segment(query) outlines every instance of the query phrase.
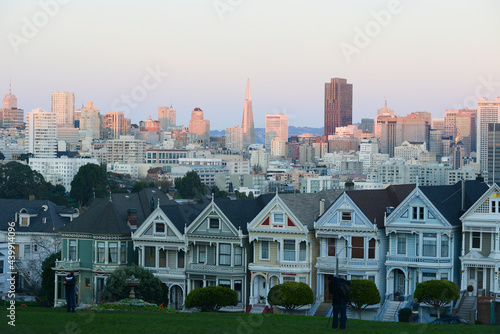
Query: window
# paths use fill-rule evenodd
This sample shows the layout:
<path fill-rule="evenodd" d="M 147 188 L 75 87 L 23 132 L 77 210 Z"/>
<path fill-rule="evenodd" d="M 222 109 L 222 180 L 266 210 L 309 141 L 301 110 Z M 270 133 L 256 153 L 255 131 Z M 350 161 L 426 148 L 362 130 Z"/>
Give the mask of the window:
<path fill-rule="evenodd" d="M 273 216 L 274 223 L 276 223 L 280 224 L 284 223 L 284 214 L 280 213 L 275 213 Z"/>
<path fill-rule="evenodd" d="M 415 220 L 424 220 L 424 207 L 412 207 L 412 219 Z"/>
<path fill-rule="evenodd" d="M 336 239 L 332 238 L 328 238 L 327 244 L 328 250 L 328 256 L 336 256 Z"/>
<path fill-rule="evenodd" d="M 86 277 L 88 278 L 85 278 L 85 280 L 84 287 L 86 288 L 90 288 L 91 282 L 90 278 Z"/>
<path fill-rule="evenodd" d="M 118 262 L 117 255 L 118 257 L 117 250 L 117 243 L 113 242 L 114 243 L 109 243 L 108 254 L 108 262 L 111 263 L 116 263 Z"/>
<path fill-rule="evenodd" d="M 242 248 L 240 247 L 235 247 L 235 252 L 234 265 L 237 266 L 241 266 L 242 264 Z"/>
<path fill-rule="evenodd" d="M 180 250 L 182 251 L 178 251 L 178 268 L 184 268 L 185 264 L 185 255 L 184 251 Z"/>
<path fill-rule="evenodd" d="M 406 235 L 398 235 L 397 238 L 397 254 L 406 254 Z"/>
<path fill-rule="evenodd" d="M 351 244 L 352 242 L 352 258 L 356 258 L 363 259 L 364 257 L 364 237 L 352 237 Z"/>
<path fill-rule="evenodd" d="M 299 282 L 301 282 L 307 284 L 307 278 L 306 276 L 302 276 L 300 277 L 299 278 Z"/>
<path fill-rule="evenodd" d="M 269 245 L 270 247 L 269 241 L 261 241 L 260 244 L 260 259 L 263 260 L 268 260 L 270 259 L 269 252 Z"/>
<path fill-rule="evenodd" d="M 424 233 L 423 244 L 423 256 L 436 257 L 436 234 L 434 233 Z"/>
<path fill-rule="evenodd" d="M 125 263 L 127 262 L 126 253 L 126 242 L 121 242 L 120 251 L 120 263 Z"/>
<path fill-rule="evenodd" d="M 423 282 L 431 280 L 435 280 L 436 278 L 436 273 L 423 273 L 423 280 L 422 280 Z"/>
<path fill-rule="evenodd" d="M 349 211 L 342 211 L 341 216 L 341 220 L 344 221 L 351 221 L 352 215 L 353 214 Z"/>
<path fill-rule="evenodd" d="M 161 223 L 156 223 L 155 226 L 155 232 L 158 233 L 165 233 L 165 224 Z"/>
<path fill-rule="evenodd" d="M 97 248 L 97 262 L 100 263 L 104 263 L 105 261 L 105 243 L 103 242 L 98 242 Z"/>
<path fill-rule="evenodd" d="M 219 280 L 219 286 L 230 288 L 231 288 L 231 281 L 229 280 L 221 280 L 223 279 Z"/>
<path fill-rule="evenodd" d="M 306 261 L 306 243 L 305 241 L 301 241 L 299 245 L 299 261 Z"/>
<path fill-rule="evenodd" d="M 21 226 L 29 226 L 29 217 L 22 217 L 21 220 Z"/>
<path fill-rule="evenodd" d="M 159 252 L 159 266 L 162 267 L 166 267 L 167 265 L 167 254 L 166 250 L 162 249 L 160 249 Z"/>
<path fill-rule="evenodd" d="M 231 265 L 231 245 L 229 244 L 220 244 L 219 247 L 219 264 L 222 265 Z"/>
<path fill-rule="evenodd" d="M 284 284 L 286 282 L 293 282 L 295 281 L 295 277 L 293 276 L 283 276 L 283 280 Z"/>
<path fill-rule="evenodd" d="M 369 280 L 375 283 L 375 276 L 368 276 L 368 280 Z"/>
<path fill-rule="evenodd" d="M 69 260 L 72 261 L 76 261 L 77 256 L 76 251 L 77 245 L 77 241 L 75 240 L 69 240 Z"/>
<path fill-rule="evenodd" d="M 442 235 L 441 238 L 441 257 L 448 257 L 449 255 L 449 237 L 445 235 Z"/>
<path fill-rule="evenodd" d="M 368 251 L 368 258 L 371 259 L 375 259 L 376 239 L 371 239 L 369 240 Z"/>
<path fill-rule="evenodd" d="M 415 241 L 416 249 L 415 247 L 416 255 L 416 256 L 420 256 L 420 236 L 421 235 L 417 234 L 415 236 Z"/>
<path fill-rule="evenodd" d="M 205 263 L 206 261 L 206 246 L 202 245 L 203 246 L 199 246 L 199 263 Z"/>
<path fill-rule="evenodd" d="M 469 279 L 473 280 L 474 278 L 475 280 L 475 268 L 470 267 L 468 268 L 469 270 Z"/>
<path fill-rule="evenodd" d="M 156 262 L 155 258 L 156 248 L 154 247 L 147 247 L 146 245 L 145 250 L 145 266 L 148 267 L 154 267 L 156 266 Z"/>
<path fill-rule="evenodd" d="M 448 280 L 448 273 L 441 273 L 441 280 Z"/>
<path fill-rule="evenodd" d="M 481 248 L 481 232 L 472 232 L 472 248 L 479 249 Z"/>
<path fill-rule="evenodd" d="M 0 260 L 0 274 L 3 274 L 4 270 L 4 260 Z"/>
<path fill-rule="evenodd" d="M 29 260 L 31 257 L 31 249 L 30 245 L 24 245 L 24 259 L 25 259 Z"/>
<path fill-rule="evenodd" d="M 238 297 L 238 301 L 241 302 L 242 300 L 242 281 L 240 280 L 235 280 L 234 283 L 234 289 L 237 293 Z"/>
<path fill-rule="evenodd" d="M 209 218 L 209 228 L 212 229 L 219 229 L 219 227 L 220 223 L 219 218 Z"/>
<path fill-rule="evenodd" d="M 295 240 L 284 240 L 284 261 L 296 261 L 295 250 Z"/>

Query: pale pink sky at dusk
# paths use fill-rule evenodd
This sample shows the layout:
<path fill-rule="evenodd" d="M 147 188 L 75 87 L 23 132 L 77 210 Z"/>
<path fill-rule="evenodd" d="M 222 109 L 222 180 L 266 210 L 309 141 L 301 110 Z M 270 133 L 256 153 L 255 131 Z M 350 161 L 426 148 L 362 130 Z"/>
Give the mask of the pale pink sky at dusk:
<path fill-rule="evenodd" d="M 255 126 L 263 128 L 266 114 L 281 112 L 289 115 L 290 125 L 323 127 L 324 84 L 332 77 L 346 78 L 354 87 L 353 121 L 358 123 L 361 118 L 373 118 L 387 95 L 390 108 L 401 116 L 416 111 L 429 111 L 435 117 L 443 117 L 445 109 L 467 106 L 475 108 L 473 101 L 482 96 L 493 98 L 500 95 L 500 19 L 500 2 L 493 0 L 463 1 L 353 1 L 347 0 L 275 1 L 251 0 L 130 1 L 65 0 L 13 1 L 2 0 L 0 4 L 0 95 L 7 94 L 10 77 L 19 108 L 29 111 L 38 106 L 50 111 L 50 94 L 55 91 L 75 92 L 77 107 L 90 100 L 103 113 L 113 110 L 121 110 L 136 123 L 151 114 L 156 119 L 158 106 L 172 105 L 177 111 L 178 124 L 187 124 L 193 107 L 199 106 L 211 122 L 211 129 L 221 129 L 241 123 L 246 80 L 250 78 Z M 128 107 L 122 100 L 122 94 L 145 92 Z M 342 50 L 346 46 L 355 52 L 346 57 Z M 147 76 L 156 69 L 160 72 L 154 79 Z M 358 31 L 368 31 L 369 36 L 363 39 Z M 44 8 L 42 4 L 58 4 Z M 26 28 L 33 23 L 35 30 Z"/>

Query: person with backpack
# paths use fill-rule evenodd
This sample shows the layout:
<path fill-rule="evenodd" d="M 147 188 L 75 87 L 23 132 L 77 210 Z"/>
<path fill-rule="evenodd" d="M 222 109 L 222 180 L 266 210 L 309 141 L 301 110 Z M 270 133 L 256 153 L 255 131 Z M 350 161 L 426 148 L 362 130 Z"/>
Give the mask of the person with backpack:
<path fill-rule="evenodd" d="M 328 275 L 329 285 L 329 290 L 332 295 L 333 316 L 332 323 L 332 328 L 338 328 L 338 318 L 340 312 L 340 329 L 345 329 L 347 320 L 346 309 L 347 302 L 349 302 L 349 295 L 350 287 L 349 289 L 350 282 L 342 278 L 339 278 L 332 275 Z"/>

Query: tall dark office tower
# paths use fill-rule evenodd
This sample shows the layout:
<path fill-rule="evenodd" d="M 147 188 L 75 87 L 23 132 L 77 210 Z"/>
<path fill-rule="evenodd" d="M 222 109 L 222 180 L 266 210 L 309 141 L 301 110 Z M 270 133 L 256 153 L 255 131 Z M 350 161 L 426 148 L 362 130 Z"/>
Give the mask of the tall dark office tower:
<path fill-rule="evenodd" d="M 332 78 L 330 82 L 325 84 L 325 102 L 324 127 L 325 135 L 331 135 L 335 134 L 335 128 L 352 124 L 352 95 L 353 93 L 352 84 L 348 84 L 346 79 L 336 78 Z"/>

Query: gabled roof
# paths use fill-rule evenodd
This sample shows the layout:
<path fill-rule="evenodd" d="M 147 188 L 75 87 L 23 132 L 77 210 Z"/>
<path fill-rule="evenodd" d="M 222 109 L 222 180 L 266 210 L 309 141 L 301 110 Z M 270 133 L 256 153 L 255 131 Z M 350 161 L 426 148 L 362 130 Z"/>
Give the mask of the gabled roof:
<path fill-rule="evenodd" d="M 391 185 L 385 189 L 365 190 L 360 190 L 346 191 L 346 193 L 364 214 L 373 224 L 376 221 L 377 228 L 384 228 L 384 217 L 387 207 L 397 207 L 412 191 L 416 187 L 415 184 L 408 184 L 404 185 Z"/>
<path fill-rule="evenodd" d="M 14 222 L 16 213 L 17 213 L 22 209 L 26 209 L 27 213 L 35 216 L 31 216 L 29 226 L 19 226 L 19 219 L 15 227 L 17 232 L 46 232 L 44 233 L 56 232 L 70 222 L 70 217 L 62 217 L 61 214 L 75 214 L 75 209 L 57 205 L 50 201 L 46 200 L 7 199 L 0 199 L 0 230 L 7 231 L 9 222 Z"/>
<path fill-rule="evenodd" d="M 184 227 L 190 225 L 199 215 L 206 207 L 211 201 L 205 200 L 200 203 L 173 205 L 167 206 L 162 204 L 160 207 L 165 214 L 172 223 L 177 229 L 180 233 L 184 233 Z"/>
<path fill-rule="evenodd" d="M 95 198 L 88 209 L 79 217 L 62 229 L 61 232 L 66 233 L 79 233 L 99 235 L 116 235 L 131 234 L 127 221 L 129 209 L 137 209 L 137 226 L 139 227 L 158 205 L 158 197 L 160 200 L 160 205 L 175 207 L 179 205 L 174 201 L 169 200 L 167 196 L 162 192 L 156 189 L 145 188 L 138 193 L 120 193 L 112 194 L 111 198 Z"/>
<path fill-rule="evenodd" d="M 314 222 L 320 214 L 320 202 L 323 198 L 325 201 L 325 211 L 344 191 L 340 189 L 336 189 L 332 190 L 324 190 L 318 193 L 300 193 L 280 194 L 278 195 L 297 218 L 300 222 L 310 230 L 314 229 Z"/>
<path fill-rule="evenodd" d="M 485 183 L 477 180 L 464 181 L 465 187 L 465 197 L 464 206 L 462 209 L 462 182 L 458 182 L 454 185 L 436 186 L 424 186 L 418 187 L 421 191 L 452 226 L 461 225 L 460 216 L 472 206 L 490 187 Z"/>

